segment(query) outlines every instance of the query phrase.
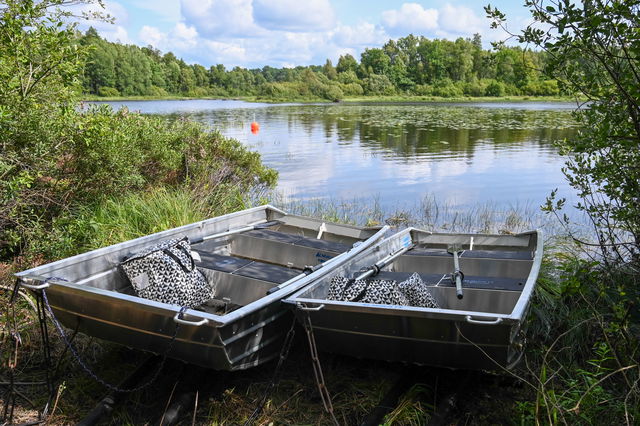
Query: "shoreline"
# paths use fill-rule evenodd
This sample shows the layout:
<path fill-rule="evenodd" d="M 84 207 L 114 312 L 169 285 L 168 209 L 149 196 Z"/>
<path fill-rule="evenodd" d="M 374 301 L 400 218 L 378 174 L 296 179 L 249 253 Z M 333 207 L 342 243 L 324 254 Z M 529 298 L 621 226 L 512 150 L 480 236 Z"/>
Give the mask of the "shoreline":
<path fill-rule="evenodd" d="M 554 103 L 558 102 L 571 103 L 578 103 L 580 99 L 568 96 L 514 96 L 492 97 L 460 97 L 414 96 L 369 96 L 347 97 L 337 102 L 333 102 L 320 98 L 314 98 L 266 99 L 253 96 L 217 97 L 161 96 L 135 96 L 103 97 L 92 95 L 83 96 L 82 102 L 101 102 L 136 101 L 158 101 L 177 100 L 181 101 L 192 100 L 231 100 L 258 103 L 265 103 L 276 104 L 293 103 L 306 104 L 310 103 L 343 104 L 384 103 L 474 103 L 478 102 L 489 103 L 520 102 L 524 103 L 533 102 L 541 102 Z"/>

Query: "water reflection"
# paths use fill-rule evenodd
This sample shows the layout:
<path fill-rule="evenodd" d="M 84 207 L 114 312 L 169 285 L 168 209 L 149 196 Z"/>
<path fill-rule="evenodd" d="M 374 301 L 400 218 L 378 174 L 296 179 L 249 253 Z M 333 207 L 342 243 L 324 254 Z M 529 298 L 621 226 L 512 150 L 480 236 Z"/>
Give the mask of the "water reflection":
<path fill-rule="evenodd" d="M 573 198 L 561 172 L 562 160 L 551 141 L 573 136 L 577 130 L 571 116 L 569 104 L 533 104 L 529 110 L 524 103 L 511 106 L 442 105 L 273 105 L 223 101 L 200 101 L 168 106 L 161 101 L 151 101 L 143 105 L 138 103 L 132 107 L 146 112 L 166 114 L 172 107 L 175 115 L 185 115 L 219 129 L 225 135 L 236 138 L 260 152 L 265 162 L 280 171 L 279 188 L 293 199 L 378 197 L 382 206 L 388 209 L 414 206 L 428 192 L 438 199 L 461 208 L 490 200 L 501 208 L 521 203 L 541 204 L 552 189 L 560 187 L 560 195 Z M 260 123 L 260 133 L 251 135 L 249 124 L 253 121 Z"/>

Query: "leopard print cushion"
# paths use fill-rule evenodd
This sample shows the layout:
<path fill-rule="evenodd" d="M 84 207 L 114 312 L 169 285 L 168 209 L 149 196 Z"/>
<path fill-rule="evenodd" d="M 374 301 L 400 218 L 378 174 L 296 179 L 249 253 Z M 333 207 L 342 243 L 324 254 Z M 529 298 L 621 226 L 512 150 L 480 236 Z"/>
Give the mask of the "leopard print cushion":
<path fill-rule="evenodd" d="M 341 276 L 336 276 L 332 278 L 328 291 L 327 298 L 329 300 L 392 305 L 410 306 L 430 308 L 439 308 L 438 304 L 431 294 L 426 283 L 423 282 L 418 274 L 414 273 L 410 278 L 400 283 L 393 280 L 378 280 L 374 279 L 366 280 L 359 280 L 351 279 Z"/>
<path fill-rule="evenodd" d="M 200 306 L 213 297 L 213 290 L 202 273 L 195 266 L 191 253 L 188 237 L 182 239 L 171 239 L 132 255 L 122 262 L 121 266 L 130 281 L 137 296 L 150 300 L 192 308 Z"/>
<path fill-rule="evenodd" d="M 398 290 L 396 281 L 390 280 L 355 280 L 340 276 L 332 278 L 327 299 L 366 303 L 400 305 L 407 305 L 407 301 L 404 295 Z"/>
<path fill-rule="evenodd" d="M 406 280 L 398 284 L 400 291 L 407 297 L 410 306 L 429 308 L 439 308 L 439 305 L 431 293 L 428 286 L 420 277 L 418 273 L 415 273 Z"/>

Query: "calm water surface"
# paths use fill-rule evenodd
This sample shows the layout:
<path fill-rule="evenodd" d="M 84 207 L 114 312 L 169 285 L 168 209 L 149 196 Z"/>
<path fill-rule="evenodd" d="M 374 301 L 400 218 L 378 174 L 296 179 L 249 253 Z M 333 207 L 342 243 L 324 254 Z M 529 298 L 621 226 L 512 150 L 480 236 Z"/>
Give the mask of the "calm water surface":
<path fill-rule="evenodd" d="M 438 201 L 463 209 L 482 203 L 491 202 L 499 208 L 541 205 L 552 189 L 559 188 L 559 195 L 575 199 L 561 172 L 564 160 L 551 143 L 555 140 L 572 136 L 577 131 L 570 114 L 575 105 L 560 103 L 391 104 L 269 104 L 214 100 L 190 100 L 186 101 L 143 101 L 109 102 L 115 109 L 123 106 L 149 114 L 183 115 L 208 124 L 261 153 L 265 163 L 279 171 L 279 189 L 292 200 L 327 199 L 370 199 L 376 196 L 384 209 L 413 208 L 427 195 L 433 195 Z M 260 124 L 259 134 L 251 134 L 250 123 L 255 120 Z"/>

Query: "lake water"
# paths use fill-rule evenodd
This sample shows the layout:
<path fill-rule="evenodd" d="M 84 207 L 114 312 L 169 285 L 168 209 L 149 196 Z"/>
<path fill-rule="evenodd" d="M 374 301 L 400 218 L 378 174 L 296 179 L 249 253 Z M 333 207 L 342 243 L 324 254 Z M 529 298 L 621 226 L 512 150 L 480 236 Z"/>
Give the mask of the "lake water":
<path fill-rule="evenodd" d="M 540 205 L 554 188 L 559 188 L 559 195 L 574 199 L 561 171 L 564 160 L 553 145 L 553 141 L 574 135 L 577 129 L 570 115 L 575 105 L 562 103 L 507 103 L 355 104 L 271 104 L 216 100 L 188 100 L 184 101 L 143 101 L 109 102 L 115 109 L 123 106 L 149 114 L 183 115 L 205 123 L 261 153 L 264 162 L 279 171 L 279 190 L 292 201 L 305 201 L 316 199 L 347 200 L 376 198 L 385 210 L 415 208 L 425 196 L 432 196 L 440 202 L 461 210 L 483 203 L 491 203 L 498 208 Z M 253 120 L 260 124 L 259 132 L 252 135 L 250 125 Z"/>

